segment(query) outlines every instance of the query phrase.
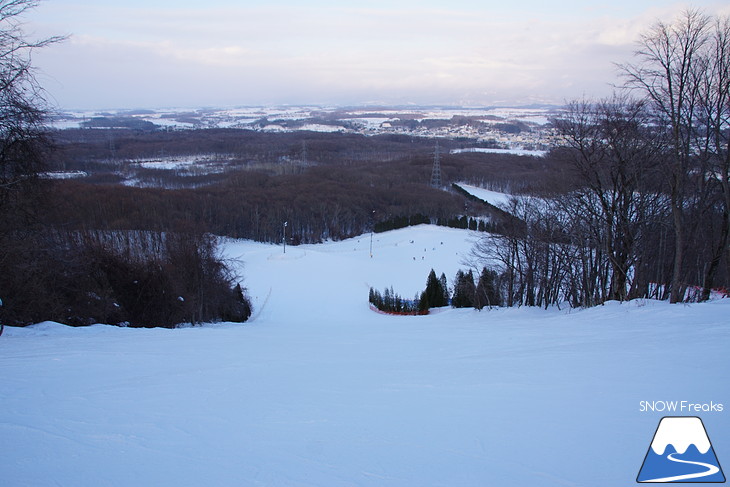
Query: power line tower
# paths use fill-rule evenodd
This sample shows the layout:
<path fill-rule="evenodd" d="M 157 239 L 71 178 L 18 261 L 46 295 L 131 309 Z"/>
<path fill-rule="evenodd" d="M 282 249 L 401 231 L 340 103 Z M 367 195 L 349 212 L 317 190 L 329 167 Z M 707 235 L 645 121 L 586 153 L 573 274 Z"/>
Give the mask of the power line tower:
<path fill-rule="evenodd" d="M 434 161 L 432 170 L 431 181 L 431 186 L 435 188 L 440 188 L 442 185 L 441 173 L 440 160 L 440 153 L 438 141 L 436 141 L 436 145 L 434 155 Z"/>

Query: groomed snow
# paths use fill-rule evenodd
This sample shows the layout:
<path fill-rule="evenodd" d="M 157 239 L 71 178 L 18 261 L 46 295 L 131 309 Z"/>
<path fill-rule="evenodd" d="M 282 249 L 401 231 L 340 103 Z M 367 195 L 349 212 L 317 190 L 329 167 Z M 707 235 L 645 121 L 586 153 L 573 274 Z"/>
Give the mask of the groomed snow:
<path fill-rule="evenodd" d="M 488 190 L 486 189 L 463 183 L 455 183 L 460 187 L 473 196 L 492 205 L 502 208 L 507 207 L 515 196 L 510 194 Z"/>
<path fill-rule="evenodd" d="M 684 400 L 730 404 L 727 385 L 730 299 L 689 306 L 647 301 L 608 305 L 586 310 L 501 309 L 486 311 L 441 309 L 425 317 L 395 317 L 374 313 L 367 307 L 368 286 L 390 286 L 407 297 L 422 289 L 431 266 L 451 280 L 476 233 L 422 225 L 374 236 L 372 258 L 369 235 L 341 242 L 292 247 L 238 241 L 226 243 L 226 255 L 244 262 L 243 273 L 257 310 L 248 324 L 220 324 L 174 330 L 117 328 L 100 325 L 75 329 L 52 323 L 6 329 L 0 341 L 0 423 L 2 484 L 13 486 L 450 486 L 612 486 L 633 484 L 662 412 L 640 413 L 639 401 Z M 721 463 L 730 452 L 730 416 L 727 412 L 702 414 Z"/>

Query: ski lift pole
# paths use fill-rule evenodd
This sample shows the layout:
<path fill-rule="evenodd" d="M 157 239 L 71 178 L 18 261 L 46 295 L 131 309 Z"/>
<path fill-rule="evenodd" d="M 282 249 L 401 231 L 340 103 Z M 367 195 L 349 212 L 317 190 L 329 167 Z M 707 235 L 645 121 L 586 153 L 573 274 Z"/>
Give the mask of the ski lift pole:
<path fill-rule="evenodd" d="M 371 217 L 371 224 L 370 245 L 370 258 L 374 257 L 373 256 L 373 240 L 374 226 L 375 210 L 372 210 Z"/>
<path fill-rule="evenodd" d="M 286 252 L 286 229 L 288 225 L 288 221 L 285 221 L 283 224 L 283 246 L 284 255 Z"/>

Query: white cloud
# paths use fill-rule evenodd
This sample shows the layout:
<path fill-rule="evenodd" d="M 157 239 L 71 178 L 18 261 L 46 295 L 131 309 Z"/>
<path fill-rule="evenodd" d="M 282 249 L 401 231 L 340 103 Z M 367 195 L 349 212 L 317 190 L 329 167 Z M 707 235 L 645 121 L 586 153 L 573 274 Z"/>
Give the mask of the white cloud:
<path fill-rule="evenodd" d="M 37 22 L 47 32 L 66 32 L 61 26 L 69 26 L 77 35 L 63 46 L 55 46 L 37 55 L 37 64 L 62 86 L 48 87 L 63 106 L 128 104 L 130 98 L 147 104 L 152 99 L 178 105 L 242 104 L 264 102 L 356 102 L 373 99 L 394 99 L 418 102 L 454 102 L 468 98 L 479 103 L 492 103 L 495 95 L 501 98 L 540 98 L 559 102 L 565 98 L 605 94 L 615 75 L 612 62 L 629 59 L 635 38 L 658 16 L 651 10 L 629 18 L 602 14 L 583 18 L 552 16 L 510 17 L 503 12 L 487 15 L 483 10 L 403 9 L 333 6 L 325 8 L 271 6 L 185 9 L 165 9 L 74 5 L 58 5 Z M 134 96 L 126 92 L 134 87 Z"/>

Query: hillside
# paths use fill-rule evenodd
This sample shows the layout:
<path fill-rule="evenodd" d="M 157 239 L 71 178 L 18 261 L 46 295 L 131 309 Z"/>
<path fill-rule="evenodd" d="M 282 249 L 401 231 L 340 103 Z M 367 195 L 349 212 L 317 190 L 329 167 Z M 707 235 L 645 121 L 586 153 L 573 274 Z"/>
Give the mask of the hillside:
<path fill-rule="evenodd" d="M 253 319 L 245 325 L 219 324 L 173 330 L 116 328 L 100 325 L 78 329 L 47 322 L 25 328 L 7 328 L 0 340 L 0 436 L 7 447 L 0 457 L 0 470 L 6 485 L 345 486 L 557 486 L 574 485 L 611 486 L 633 484 L 662 412 L 640 412 L 640 401 L 681 400 L 730 404 L 727 388 L 730 299 L 694 305 L 673 305 L 653 301 L 613 302 L 587 310 L 496 309 L 489 311 L 440 309 L 425 317 L 390 317 L 372 312 L 367 305 L 368 288 L 390 286 L 407 297 L 422 289 L 431 267 L 451 280 L 469 249 L 474 233 L 440 227 L 420 226 L 375 235 L 370 258 L 370 235 L 324 244 L 286 247 L 247 241 L 228 241 L 225 254 L 239 262 L 255 307 Z M 728 463 L 730 417 L 726 411 L 701 413 L 721 463 Z"/>

